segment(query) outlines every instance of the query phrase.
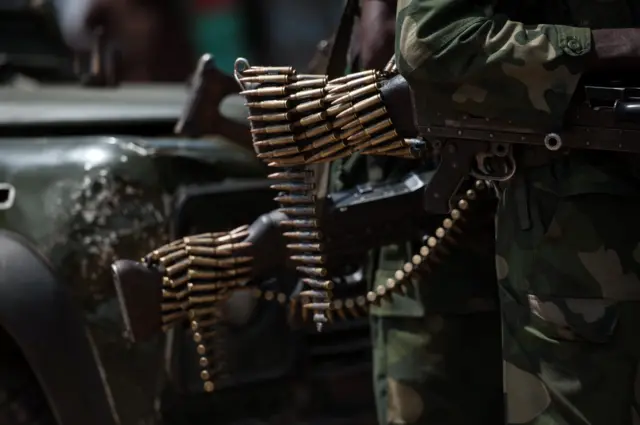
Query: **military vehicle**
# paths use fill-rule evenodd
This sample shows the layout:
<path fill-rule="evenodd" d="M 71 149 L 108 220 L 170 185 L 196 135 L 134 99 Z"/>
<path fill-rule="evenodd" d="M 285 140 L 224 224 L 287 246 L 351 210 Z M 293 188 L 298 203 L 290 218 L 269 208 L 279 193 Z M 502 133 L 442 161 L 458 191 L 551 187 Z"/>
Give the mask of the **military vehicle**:
<path fill-rule="evenodd" d="M 180 329 L 135 344 L 128 337 L 108 266 L 117 258 L 137 258 L 159 245 L 188 234 L 229 229 L 253 221 L 258 215 L 275 208 L 264 167 L 242 143 L 247 136 L 244 106 L 219 72 L 206 92 L 221 102 L 198 103 L 197 95 L 178 124 L 179 136 L 173 130 L 190 95 L 186 86 L 119 84 L 104 44 L 97 40 L 90 71 L 79 77 L 77 62 L 65 45 L 45 1 L 13 0 L 0 4 L 0 288 L 0 422 L 4 425 L 38 424 L 149 425 L 157 423 L 222 424 L 274 419 L 281 423 L 296 423 L 301 416 L 321 418 L 330 405 L 333 418 L 373 411 L 369 392 L 353 385 L 354 372 L 369 383 L 367 319 L 321 335 L 287 326 L 287 313 L 279 304 L 253 297 L 235 300 L 236 319 L 230 344 L 234 359 L 214 393 L 204 392 L 190 334 Z M 260 286 L 280 292 L 287 281 L 275 279 Z M 199 72 L 213 72 L 209 61 L 203 61 Z M 204 122 L 210 126 L 195 128 L 189 117 Z M 204 82 L 195 77 L 194 86 Z M 349 400 L 341 405 L 332 401 Z"/>
<path fill-rule="evenodd" d="M 272 207 L 264 168 L 255 160 L 252 152 L 222 136 L 198 140 L 175 136 L 173 131 L 187 97 L 187 86 L 114 84 L 107 69 L 99 69 L 80 79 L 74 69 L 73 55 L 68 51 L 45 2 L 11 1 L 0 4 L 0 274 L 0 422 L 4 425 L 35 424 L 77 425 L 150 424 L 161 421 L 161 399 L 178 374 L 164 374 L 162 365 L 169 360 L 162 338 L 133 346 L 122 334 L 123 325 L 109 270 L 110 263 L 116 258 L 136 258 L 159 244 L 210 221 L 224 228 L 248 222 Z M 238 117 L 244 114 L 241 103 L 229 96 L 220 109 Z M 204 192 L 209 198 L 220 197 L 219 208 L 203 210 L 198 203 Z M 104 52 L 97 51 L 94 63 L 104 60 Z"/>

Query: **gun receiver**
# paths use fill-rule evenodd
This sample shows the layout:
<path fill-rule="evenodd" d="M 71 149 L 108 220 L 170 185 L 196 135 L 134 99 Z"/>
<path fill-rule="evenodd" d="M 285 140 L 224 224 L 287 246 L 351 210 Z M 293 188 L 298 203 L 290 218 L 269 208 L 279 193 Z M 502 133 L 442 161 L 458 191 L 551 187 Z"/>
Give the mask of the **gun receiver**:
<path fill-rule="evenodd" d="M 422 193 L 429 183 L 434 172 L 425 173 L 410 173 L 397 183 L 365 184 L 350 190 L 330 194 L 324 201 L 322 219 L 325 251 L 328 255 L 328 266 L 337 266 L 367 252 L 371 249 L 395 242 L 403 242 L 414 239 L 420 234 L 437 227 L 443 218 L 426 214 L 422 206 Z"/>
<path fill-rule="evenodd" d="M 441 148 L 441 161 L 434 177 L 424 192 L 423 206 L 426 211 L 436 214 L 444 214 L 448 212 L 454 196 L 463 180 L 470 175 L 480 179 L 501 181 L 510 179 L 515 172 L 516 164 L 511 153 L 512 145 L 538 146 L 552 152 L 569 149 L 586 149 L 640 154 L 640 88 L 586 86 L 585 90 L 586 100 L 571 110 L 565 121 L 565 128 L 557 132 L 546 132 L 535 129 L 518 127 L 509 122 L 497 120 L 464 116 L 448 119 L 444 123 L 418 127 L 421 134 L 427 141 L 436 140 L 444 141 Z"/>
<path fill-rule="evenodd" d="M 326 266 L 339 271 L 341 266 L 357 263 L 370 249 L 396 242 L 405 242 L 434 229 L 442 223 L 442 216 L 427 215 L 421 207 L 423 192 L 435 172 L 431 171 L 423 173 L 410 173 L 397 182 L 372 185 L 368 184 L 358 186 L 354 189 L 333 193 L 324 200 L 321 217 L 323 221 L 324 248 L 328 256 Z M 162 326 L 160 306 L 174 301 L 162 300 L 163 274 L 159 269 L 128 260 L 120 260 L 112 266 L 114 281 L 125 318 L 129 338 L 133 340 L 145 340 L 159 332 Z M 269 255 L 265 252 L 259 252 L 254 255 Z M 291 213 L 290 218 L 295 219 L 295 215 Z"/>
<path fill-rule="evenodd" d="M 212 56 L 207 54 L 201 57 L 191 82 L 191 92 L 182 115 L 174 130 L 176 134 L 188 137 L 200 137 L 205 135 L 218 134 L 238 144 L 247 149 L 253 150 L 252 140 L 248 127 L 225 117 L 220 110 L 223 101 L 227 96 L 239 93 L 238 86 L 234 78 L 223 73 L 218 69 Z"/>

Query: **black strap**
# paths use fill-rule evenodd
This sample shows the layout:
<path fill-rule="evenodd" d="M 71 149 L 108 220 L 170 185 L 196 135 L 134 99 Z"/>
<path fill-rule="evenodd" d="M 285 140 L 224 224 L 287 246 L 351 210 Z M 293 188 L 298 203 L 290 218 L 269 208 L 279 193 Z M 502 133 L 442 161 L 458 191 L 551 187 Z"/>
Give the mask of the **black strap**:
<path fill-rule="evenodd" d="M 347 65 L 347 56 L 348 52 L 356 16 L 359 14 L 359 0 L 347 0 L 333 44 L 326 71 L 329 79 L 333 79 L 343 75 Z"/>

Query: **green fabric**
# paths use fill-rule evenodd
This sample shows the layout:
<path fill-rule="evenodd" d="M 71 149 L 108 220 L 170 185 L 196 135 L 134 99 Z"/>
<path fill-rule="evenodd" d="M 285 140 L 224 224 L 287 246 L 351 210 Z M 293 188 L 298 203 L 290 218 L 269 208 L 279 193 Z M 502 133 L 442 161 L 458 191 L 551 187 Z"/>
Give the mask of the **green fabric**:
<path fill-rule="evenodd" d="M 243 17 L 238 11 L 231 10 L 223 12 L 214 12 L 197 16 L 194 20 L 193 36 L 196 47 L 200 54 L 209 53 L 214 55 L 217 64 L 220 69 L 229 74 L 233 73 L 233 66 L 236 58 L 247 55 L 246 39 L 243 34 Z"/>

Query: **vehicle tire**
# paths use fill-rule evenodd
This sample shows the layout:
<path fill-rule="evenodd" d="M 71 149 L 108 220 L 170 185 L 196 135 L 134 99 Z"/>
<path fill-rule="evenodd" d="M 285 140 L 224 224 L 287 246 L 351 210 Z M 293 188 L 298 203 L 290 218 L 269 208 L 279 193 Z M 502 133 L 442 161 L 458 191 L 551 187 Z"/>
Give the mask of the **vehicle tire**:
<path fill-rule="evenodd" d="M 55 425 L 56 422 L 35 376 L 22 355 L 10 339 L 0 332 L 0 425 Z"/>

